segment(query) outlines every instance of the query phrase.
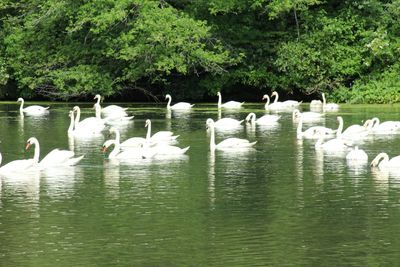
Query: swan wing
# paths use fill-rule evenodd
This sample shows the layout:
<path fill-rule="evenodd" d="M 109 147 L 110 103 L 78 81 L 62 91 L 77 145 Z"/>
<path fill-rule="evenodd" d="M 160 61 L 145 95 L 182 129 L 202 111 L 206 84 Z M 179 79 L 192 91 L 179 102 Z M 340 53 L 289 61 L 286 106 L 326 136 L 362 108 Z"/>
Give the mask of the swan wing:
<path fill-rule="evenodd" d="M 0 168 L 0 173 L 6 174 L 7 173 L 20 172 L 25 170 L 31 167 L 35 164 L 35 161 L 32 159 L 26 159 L 22 160 L 18 160 L 12 161 L 6 164 Z"/>
<path fill-rule="evenodd" d="M 221 105 L 222 107 L 227 108 L 241 108 L 241 106 L 242 106 L 244 102 L 230 101 L 227 102 Z"/>
<path fill-rule="evenodd" d="M 252 146 L 257 142 L 250 143 L 247 139 L 233 138 L 229 138 L 220 142 L 217 146 L 217 148 L 223 149 L 224 148 L 234 148 L 232 149 L 239 148 L 248 147 Z"/>
<path fill-rule="evenodd" d="M 175 110 L 182 109 L 190 109 L 193 105 L 189 103 L 185 102 L 181 102 L 177 103 L 171 106 L 171 109 Z"/>
<path fill-rule="evenodd" d="M 75 155 L 74 152 L 68 150 L 64 150 L 54 149 L 46 155 L 40 162 L 40 165 L 45 167 L 57 165 L 60 165 L 64 163 L 70 159 Z"/>

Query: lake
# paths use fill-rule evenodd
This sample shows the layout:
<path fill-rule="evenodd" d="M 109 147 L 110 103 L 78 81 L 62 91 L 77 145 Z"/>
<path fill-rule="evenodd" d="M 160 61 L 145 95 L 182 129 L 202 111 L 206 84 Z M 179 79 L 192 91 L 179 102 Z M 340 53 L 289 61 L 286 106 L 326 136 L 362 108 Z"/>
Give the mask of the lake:
<path fill-rule="evenodd" d="M 237 153 L 217 151 L 210 153 L 209 138 L 205 123 L 207 118 L 218 119 L 216 104 L 197 104 L 190 113 L 167 112 L 164 105 L 146 104 L 124 104 L 135 117 L 132 123 L 120 128 L 122 140 L 135 136 L 146 136 L 145 119 L 152 119 L 152 131 L 170 130 L 179 136 L 179 147 L 191 146 L 186 156 L 162 160 L 148 159 L 130 163 L 110 161 L 101 151 L 102 143 L 110 137 L 107 131 L 93 139 L 68 138 L 67 131 L 70 120 L 67 113 L 75 104 L 50 103 L 50 114 L 42 117 L 20 117 L 16 104 L 0 104 L 0 151 L 3 156 L 3 164 L 13 160 L 33 157 L 33 149 L 25 151 L 25 141 L 34 135 L 40 142 L 41 158 L 54 148 L 71 149 L 78 155 L 86 155 L 76 167 L 55 168 L 0 178 L 0 266 L 343 266 L 398 266 L 400 261 L 400 179 L 398 175 L 373 169 L 368 165 L 356 168 L 348 166 L 344 157 L 317 152 L 314 148 L 315 140 L 297 140 L 296 127 L 290 113 L 283 113 L 278 125 L 271 127 L 252 127 L 246 124 L 235 132 L 216 132 L 217 143 L 227 137 L 238 137 L 257 142 L 254 149 Z M 325 120 L 311 124 L 337 128 L 336 115 L 343 116 L 345 125 L 358 124 L 372 117 L 379 117 L 382 121 L 399 119 L 400 105 L 342 105 L 338 112 L 325 114 Z M 368 153 L 370 163 L 379 152 L 387 152 L 390 157 L 400 155 L 400 135 L 390 136 L 373 136 L 358 145 Z M 222 111 L 222 117 L 244 119 L 249 112 L 255 112 L 258 117 L 265 114 L 263 103 L 248 103 L 239 112 Z M 93 103 L 80 103 L 84 117 L 93 116 Z M 302 104 L 302 110 L 308 110 L 308 105 Z"/>

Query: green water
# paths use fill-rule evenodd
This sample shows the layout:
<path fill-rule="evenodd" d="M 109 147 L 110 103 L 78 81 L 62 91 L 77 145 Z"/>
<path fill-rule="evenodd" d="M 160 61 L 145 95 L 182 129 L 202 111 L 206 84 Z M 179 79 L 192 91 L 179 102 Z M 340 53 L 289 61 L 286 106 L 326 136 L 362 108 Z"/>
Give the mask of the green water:
<path fill-rule="evenodd" d="M 400 178 L 394 175 L 373 171 L 367 166 L 358 169 L 348 167 L 343 157 L 317 154 L 310 140 L 298 141 L 290 114 L 283 114 L 279 125 L 271 128 L 245 127 L 234 133 L 217 134 L 217 142 L 231 136 L 246 138 L 257 143 L 254 150 L 235 154 L 209 151 L 209 137 L 204 126 L 207 118 L 218 118 L 215 105 L 196 105 L 192 113 L 167 115 L 165 108 L 152 105 L 134 104 L 126 105 L 135 118 L 133 123 L 121 129 L 122 140 L 128 137 L 145 135 L 145 119 L 152 119 L 153 131 L 168 129 L 180 135 L 178 147 L 190 146 L 187 156 L 168 160 L 142 160 L 132 164 L 109 162 L 100 151 L 102 143 L 109 137 L 107 132 L 94 140 L 69 139 L 66 132 L 69 124 L 68 112 L 73 105 L 51 103 L 51 114 L 42 118 L 20 117 L 15 104 L 0 104 L 0 151 L 3 155 L 4 164 L 12 160 L 32 157 L 33 151 L 24 151 L 24 144 L 30 136 L 38 137 L 41 147 L 41 158 L 53 148 L 72 149 L 79 155 L 84 154 L 85 158 L 76 166 L 1 178 L 0 201 L 0 266 L 396 266 L 400 265 Z M 382 120 L 399 120 L 400 106 L 372 106 L 343 106 L 339 113 L 328 113 L 322 124 L 333 128 L 337 127 L 336 115 L 342 115 L 347 126 L 377 115 Z M 370 162 L 378 152 L 386 151 L 390 156 L 400 155 L 400 135 L 370 138 L 359 146 L 367 152 Z M 262 104 L 248 104 L 239 112 L 223 112 L 222 116 L 243 119 L 250 111 L 262 116 L 264 112 Z M 92 116 L 91 104 L 84 104 L 83 117 Z"/>

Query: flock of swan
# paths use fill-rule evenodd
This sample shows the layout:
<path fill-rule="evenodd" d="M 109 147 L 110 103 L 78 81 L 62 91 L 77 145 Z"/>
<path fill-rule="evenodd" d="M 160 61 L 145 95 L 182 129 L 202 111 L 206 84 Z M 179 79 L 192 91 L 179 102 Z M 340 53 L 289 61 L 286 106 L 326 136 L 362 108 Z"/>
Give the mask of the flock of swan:
<path fill-rule="evenodd" d="M 326 103 L 326 96 L 322 93 L 322 100 L 313 100 L 310 104 L 310 111 L 300 112 L 298 108 L 302 102 L 291 100 L 280 102 L 278 92 L 272 92 L 271 97 L 265 94 L 262 99 L 266 101 L 264 109 L 278 114 L 268 114 L 256 119 L 255 113 L 251 113 L 243 120 L 238 120 L 231 118 L 221 118 L 215 121 L 209 117 L 205 122 L 210 134 L 210 150 L 234 151 L 253 148 L 257 142 L 241 138 L 228 138 L 216 143 L 215 132 L 233 129 L 241 126 L 244 121 L 253 125 L 271 125 L 278 124 L 281 118 L 278 112 L 291 112 L 293 121 L 297 124 L 296 134 L 298 139 L 315 139 L 315 149 L 333 153 L 345 152 L 347 161 L 352 164 L 365 164 L 368 160 L 368 155 L 355 144 L 367 136 L 375 134 L 393 134 L 400 133 L 400 121 L 390 121 L 380 122 L 378 118 L 370 118 L 362 125 L 352 125 L 344 129 L 344 122 L 341 116 L 337 117 L 338 125 L 337 130 L 318 125 L 310 127 L 303 131 L 303 123 L 319 123 L 324 117 L 324 112 L 338 111 L 340 105 L 333 103 Z M 109 159 L 133 161 L 146 158 L 175 156 L 185 154 L 190 147 L 181 148 L 176 145 L 179 136 L 170 131 L 161 131 L 151 134 L 151 120 L 146 120 L 147 133 L 145 137 L 132 137 L 121 142 L 118 125 L 130 123 L 134 117 L 127 114 L 127 109 L 116 105 L 110 105 L 106 107 L 101 106 L 101 96 L 97 95 L 93 98 L 98 101 L 94 104 L 95 116 L 81 120 L 81 110 L 77 105 L 69 112 L 70 124 L 67 131 L 69 136 L 90 138 L 101 134 L 106 128 L 115 138 L 104 142 L 102 147 L 104 152 L 113 147 L 112 151 L 108 155 Z M 41 169 L 60 166 L 71 166 L 80 162 L 85 155 L 75 156 L 75 152 L 68 150 L 54 149 L 40 160 L 40 146 L 37 138 L 31 136 L 26 143 L 26 150 L 33 146 L 35 151 L 33 158 L 12 161 L 0 167 L 0 174 L 5 175 L 32 169 Z M 400 167 L 400 156 L 390 159 L 386 153 L 379 153 L 370 164 L 381 169 L 387 168 Z M 49 107 L 34 105 L 24 108 L 24 100 L 19 98 L 21 115 L 36 116 L 43 116 L 49 113 Z M 195 105 L 185 102 L 181 102 L 171 105 L 172 98 L 168 93 L 165 97 L 167 101 L 167 110 L 188 111 Z M 218 91 L 218 109 L 241 109 L 245 102 L 230 101 L 222 104 L 222 95 Z M 0 153 L 0 165 L 2 160 Z M 272 97 L 276 98 L 271 102 Z"/>

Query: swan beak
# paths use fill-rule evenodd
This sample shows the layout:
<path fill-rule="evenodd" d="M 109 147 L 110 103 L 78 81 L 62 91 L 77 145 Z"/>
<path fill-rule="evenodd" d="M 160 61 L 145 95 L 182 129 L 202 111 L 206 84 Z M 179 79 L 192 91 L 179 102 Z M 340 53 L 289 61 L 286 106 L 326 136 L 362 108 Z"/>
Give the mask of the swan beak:
<path fill-rule="evenodd" d="M 105 146 L 103 146 L 101 150 L 101 152 L 105 153 L 107 151 L 107 147 Z"/>
<path fill-rule="evenodd" d="M 28 150 L 31 145 L 30 143 L 26 143 L 25 150 Z"/>

